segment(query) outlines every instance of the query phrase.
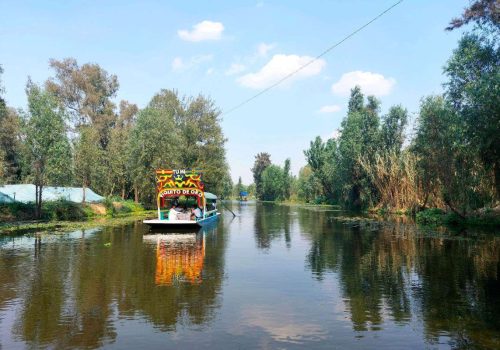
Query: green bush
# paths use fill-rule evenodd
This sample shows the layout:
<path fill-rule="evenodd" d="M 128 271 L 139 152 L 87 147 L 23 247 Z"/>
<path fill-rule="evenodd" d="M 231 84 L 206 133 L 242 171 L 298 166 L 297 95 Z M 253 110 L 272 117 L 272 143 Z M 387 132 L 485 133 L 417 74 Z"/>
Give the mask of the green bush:
<path fill-rule="evenodd" d="M 42 203 L 42 219 L 56 221 L 68 221 L 81 220 L 86 218 L 87 216 L 81 205 L 81 204 L 72 202 L 65 200 L 58 200 L 56 201 L 48 201 Z"/>
<path fill-rule="evenodd" d="M 417 213 L 416 218 L 417 223 L 427 225 L 431 225 L 435 226 L 443 224 L 445 213 L 443 210 L 436 208 L 430 208 L 432 209 L 427 209 Z"/>
<path fill-rule="evenodd" d="M 16 202 L 14 203 L 6 203 L 0 205 L 0 221 L 29 220 L 35 217 L 35 203 L 24 203 Z"/>

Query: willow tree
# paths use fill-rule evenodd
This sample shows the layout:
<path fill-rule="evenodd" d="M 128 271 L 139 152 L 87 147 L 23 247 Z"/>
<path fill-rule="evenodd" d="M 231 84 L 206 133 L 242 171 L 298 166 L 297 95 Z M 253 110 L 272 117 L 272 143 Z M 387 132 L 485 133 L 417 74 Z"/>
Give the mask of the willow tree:
<path fill-rule="evenodd" d="M 62 186 L 67 185 L 72 181 L 71 164 L 71 150 L 69 141 L 66 135 L 65 120 L 66 116 L 54 96 L 50 93 L 29 81 L 26 90 L 28 101 L 28 112 L 26 116 L 26 148 L 28 163 L 30 166 L 30 175 L 36 187 L 36 217 L 41 216 L 43 186 L 50 185 Z"/>
<path fill-rule="evenodd" d="M 133 186 L 135 202 L 141 201 L 153 205 L 154 201 L 155 187 L 155 170 L 161 168 L 175 168 L 181 165 L 180 160 L 180 137 L 174 123 L 174 118 L 173 114 L 166 111 L 150 107 L 147 107 L 138 113 L 135 127 L 132 130 L 128 142 L 128 171 L 130 175 Z"/>

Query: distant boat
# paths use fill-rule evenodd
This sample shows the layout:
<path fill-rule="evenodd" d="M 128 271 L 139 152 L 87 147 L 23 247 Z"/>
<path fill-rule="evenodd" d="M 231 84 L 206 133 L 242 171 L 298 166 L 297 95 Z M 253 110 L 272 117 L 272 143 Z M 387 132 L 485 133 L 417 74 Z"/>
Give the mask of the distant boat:
<path fill-rule="evenodd" d="M 239 195 L 240 199 L 240 201 L 247 201 L 248 199 L 248 192 L 246 191 L 240 191 Z"/>
<path fill-rule="evenodd" d="M 204 192 L 204 185 L 201 179 L 201 173 L 195 170 L 170 170 L 160 169 L 156 171 L 157 193 L 157 209 L 158 215 L 157 219 L 150 219 L 142 221 L 153 228 L 170 227 L 198 227 L 217 220 L 220 214 L 217 209 L 217 196 L 208 192 Z M 177 211 L 170 214 L 171 210 Z M 175 209 L 171 208 L 175 205 Z"/>

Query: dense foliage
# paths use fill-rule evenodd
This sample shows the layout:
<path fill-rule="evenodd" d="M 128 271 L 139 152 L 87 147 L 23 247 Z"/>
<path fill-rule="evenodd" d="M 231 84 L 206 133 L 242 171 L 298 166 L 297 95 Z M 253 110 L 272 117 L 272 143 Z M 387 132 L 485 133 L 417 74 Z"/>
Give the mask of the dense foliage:
<path fill-rule="evenodd" d="M 473 7 L 474 13 L 467 10 L 461 25 L 473 20 L 482 23 L 471 33 L 465 33 L 444 68 L 447 78 L 444 95 L 429 96 L 422 99 L 414 129 L 414 136 L 405 140 L 405 132 L 408 121 L 408 112 L 401 106 L 391 107 L 385 116 L 379 116 L 379 102 L 370 95 L 366 100 L 359 87 L 352 88 L 347 114 L 342 123 L 339 138 L 325 141 L 317 137 L 304 152 L 309 166 L 301 171 L 297 182 L 299 198 L 308 201 L 320 201 L 341 204 L 353 208 L 382 208 L 395 211 L 404 210 L 418 210 L 428 207 L 447 208 L 457 216 L 462 218 L 477 212 L 480 208 L 497 206 L 500 195 L 500 54 L 498 18 L 488 12 L 489 1 L 478 2 Z M 315 199 L 310 197 L 312 177 L 319 189 Z M 479 16 L 479 5 L 483 6 L 483 17 Z M 460 21 L 455 20 L 456 27 Z"/>
<path fill-rule="evenodd" d="M 221 127 L 220 111 L 211 100 L 201 95 L 191 98 L 180 98 L 175 90 L 162 90 L 154 96 L 144 109 L 139 110 L 137 106 L 127 101 L 120 101 L 118 109 L 113 100 L 119 87 L 118 78 L 108 73 L 97 64 L 78 65 L 75 59 L 70 58 L 60 61 L 51 59 L 50 64 L 56 74 L 47 80 L 44 87 L 27 81 L 28 110 L 20 113 L 7 106 L 2 96 L 4 91 L 0 82 L 0 184 L 34 182 L 39 190 L 39 197 L 45 185 L 61 186 L 70 185 L 86 188 L 91 187 L 97 192 L 106 196 L 119 196 L 123 199 L 132 198 L 148 206 L 154 203 L 155 180 L 153 171 L 158 168 L 195 168 L 203 171 L 206 189 L 221 196 L 230 194 L 232 186 L 225 154 L 225 139 Z M 0 78 L 3 71 L 0 65 Z"/>

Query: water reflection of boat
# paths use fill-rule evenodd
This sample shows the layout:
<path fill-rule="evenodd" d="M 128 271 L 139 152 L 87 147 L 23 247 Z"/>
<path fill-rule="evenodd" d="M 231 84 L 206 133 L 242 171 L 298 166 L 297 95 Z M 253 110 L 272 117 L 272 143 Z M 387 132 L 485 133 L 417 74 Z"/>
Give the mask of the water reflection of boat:
<path fill-rule="evenodd" d="M 174 233 L 170 234 L 165 234 L 143 235 L 143 241 L 156 243 L 156 264 L 155 283 L 158 285 L 172 285 L 181 282 L 187 282 L 191 284 L 197 284 L 201 283 L 205 252 L 205 236 L 201 233 L 193 233 L 189 234 L 183 233 Z"/>

